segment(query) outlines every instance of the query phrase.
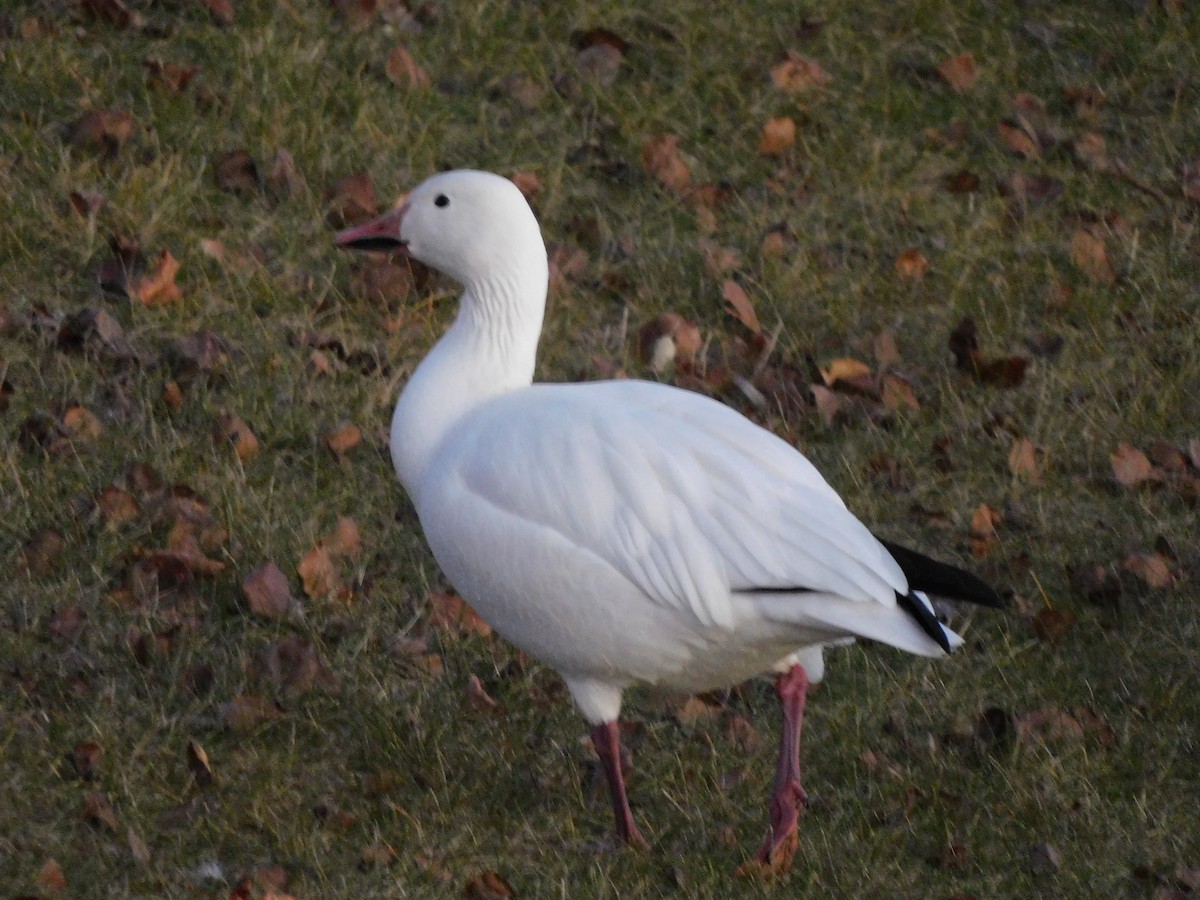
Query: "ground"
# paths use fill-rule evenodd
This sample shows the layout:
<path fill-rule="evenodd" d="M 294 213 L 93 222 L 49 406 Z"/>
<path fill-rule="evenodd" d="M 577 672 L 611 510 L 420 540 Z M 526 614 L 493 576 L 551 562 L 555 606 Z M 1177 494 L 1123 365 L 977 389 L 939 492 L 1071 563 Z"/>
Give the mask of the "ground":
<path fill-rule="evenodd" d="M 0 770 L 0 890 L 9 895 L 394 897 L 517 896 L 1184 896 L 1200 889 L 1197 471 L 1200 466 L 1200 18 L 1188 2 L 968 4 L 620 3 L 266 3 L 15 0 L 0 15 L 0 431 Z M 399 387 L 454 313 L 452 283 L 333 249 L 332 232 L 445 166 L 521 173 L 556 259 L 538 378 L 653 377 L 710 392 L 799 445 L 877 533 L 977 571 L 1013 600 L 1009 612 L 947 610 L 967 645 L 937 662 L 866 645 L 834 650 L 809 704 L 801 755 L 809 797 L 793 871 L 767 885 L 732 874 L 762 841 L 778 720 L 767 681 L 699 701 L 634 694 L 628 705 L 632 801 L 651 850 L 614 852 L 607 842 L 610 812 L 580 720 L 556 678 L 456 608 L 387 459 L 387 421 Z M 656 343 L 663 313 L 694 323 Z"/>

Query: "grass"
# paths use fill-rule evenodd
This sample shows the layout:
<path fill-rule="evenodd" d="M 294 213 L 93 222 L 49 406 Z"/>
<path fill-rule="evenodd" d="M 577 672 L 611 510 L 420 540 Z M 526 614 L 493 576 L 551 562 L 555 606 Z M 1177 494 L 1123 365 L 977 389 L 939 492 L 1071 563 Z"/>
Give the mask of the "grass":
<path fill-rule="evenodd" d="M 1200 347 L 1197 206 L 1183 196 L 1179 171 L 1200 154 L 1200 20 L 1187 5 L 816 4 L 672 4 L 647 15 L 639 4 L 444 4 L 418 35 L 384 15 L 360 30 L 325 4 L 243 4 L 224 28 L 199 5 L 127 2 L 144 24 L 123 30 L 65 2 L 8 4 L 0 47 L 0 191 L 6 210 L 0 230 L 0 372 L 10 388 L 0 447 L 0 685 L 0 892 L 53 894 L 47 859 L 59 863 L 71 896 L 222 896 L 256 866 L 283 865 L 297 897 L 458 895 L 478 872 L 497 870 L 521 896 L 1152 896 L 1200 865 L 1197 641 L 1195 500 L 1170 489 L 1122 489 L 1111 480 L 1115 444 L 1200 439 Z M 429 634 L 445 672 L 424 675 L 391 649 L 398 637 L 425 634 L 428 594 L 445 587 L 386 459 L 385 428 L 398 387 L 452 315 L 452 286 L 436 280 L 428 296 L 379 304 L 351 286 L 362 261 L 332 249 L 322 193 L 337 178 L 366 169 L 385 199 L 445 165 L 534 172 L 542 185 L 536 204 L 550 241 L 584 243 L 589 266 L 551 299 L 539 378 L 598 378 L 594 357 L 641 374 L 631 332 L 665 310 L 696 319 L 717 356 L 741 336 L 696 245 L 703 233 L 690 205 L 655 185 L 640 165 L 642 143 L 664 131 L 678 135 L 697 180 L 732 186 L 711 238 L 743 254 L 738 272 L 765 324 L 783 323 L 776 364 L 870 355 L 870 335 L 891 328 L 923 404 L 884 427 L 861 415 L 830 428 L 807 402 L 752 412 L 800 446 L 876 530 L 948 559 L 967 559 L 970 512 L 983 502 L 1003 512 L 999 546 L 977 567 L 1029 612 L 959 618 L 969 645 L 938 665 L 869 645 L 836 651 L 810 707 L 802 753 L 810 796 L 795 870 L 776 888 L 732 877 L 761 837 L 777 726 L 769 684 L 744 685 L 715 719 L 683 725 L 658 698 L 633 697 L 634 805 L 655 848 L 643 856 L 603 849 L 610 812 L 580 739 L 585 729 L 554 676 L 495 639 Z M 163 547 L 170 526 L 149 498 L 128 522 L 107 525 L 94 501 L 139 462 L 202 496 L 229 537 L 210 553 L 225 570 L 174 594 L 128 597 L 119 590 L 139 554 Z M 255 567 L 274 560 L 302 595 L 296 565 L 342 514 L 358 522 L 364 552 L 339 563 L 351 600 L 307 600 L 302 622 L 262 620 L 245 611 L 239 583 Z M 1017 92 L 1037 94 L 1066 139 L 1091 130 L 1159 196 L 1075 161 L 1064 143 L 1034 161 L 1014 157 L 995 135 Z M 113 233 L 179 258 L 182 301 L 153 309 L 101 293 L 94 276 Z M 1028 354 L 1023 341 L 1040 330 L 1063 337 L 1061 354 L 1035 358 L 1020 387 L 983 387 L 954 372 L 945 339 L 965 314 L 977 319 L 984 355 Z M 527 111 L 496 87 L 514 71 L 547 88 L 574 72 L 573 31 L 612 28 L 632 45 L 611 88 L 578 81 Z M 1159 536 L 1170 542 L 1182 581 L 1156 591 L 1125 575 L 1120 608 L 1097 606 L 1069 585 L 1067 566 L 1149 552 Z M 989 707 L 1015 714 L 1090 707 L 1113 732 L 995 744 L 975 736 Z M 222 192 L 212 176 L 216 155 L 244 147 L 265 171 L 278 148 L 290 151 L 305 183 L 291 195 Z M 139 365 L 58 346 L 58 324 L 80 308 L 109 311 L 143 358 Z M 58 127 L 97 107 L 129 111 L 139 128 L 115 155 L 63 143 Z M 337 680 L 310 690 L 263 672 L 262 656 L 291 634 L 306 639 Z M 1063 194 L 1013 222 L 993 182 L 1015 170 L 1058 178 Z M 791 48 L 816 59 L 833 78 L 827 88 L 791 97 L 772 87 L 767 72 Z M 104 432 L 46 451 L 23 424 L 83 405 Z M 1071 233 L 1099 219 L 1117 281 L 1089 281 L 1070 259 Z M 173 341 L 204 328 L 221 335 L 231 353 L 208 372 L 189 373 L 170 361 Z M 210 438 L 221 413 L 241 415 L 262 445 L 245 463 Z M 386 54 L 402 39 L 436 85 L 416 92 L 386 79 Z M 782 161 L 756 153 L 761 123 L 783 114 L 799 122 L 797 144 Z M 342 342 L 351 364 L 319 376 L 299 335 L 316 329 Z M 279 703 L 271 720 L 236 734 L 221 709 L 238 694 Z M 973 53 L 981 78 L 961 96 L 928 72 L 955 52 Z M 182 93 L 155 90 L 142 63 L 152 56 L 200 67 Z M 1005 462 L 1016 434 L 1046 450 L 1041 480 L 1013 477 Z M 45 527 L 60 531 L 64 549 L 41 571 L 24 571 L 21 547 Z M 1077 619 L 1055 643 L 1037 638 L 1027 615 L 1049 604 Z M 339 460 L 323 437 L 346 419 L 362 427 L 364 442 Z M 1093 119 L 1075 115 L 1062 90 L 1094 85 L 1105 97 Z M 469 675 L 477 675 L 504 712 L 464 714 Z M 932 263 L 920 282 L 898 280 L 892 261 L 913 246 Z M 783 258 L 760 254 L 762 235 L 783 222 L 799 240 Z M 67 194 L 90 188 L 107 198 L 93 223 L 71 210 Z M 205 748 L 215 781 L 203 788 L 187 764 L 189 739 Z M 894 492 L 870 468 L 881 453 L 896 460 L 907 488 Z M 723 724 L 735 713 L 749 718 L 761 740 L 744 750 Z M 106 796 L 117 827 L 86 821 L 86 794 Z M 950 194 L 943 180 L 965 168 L 982 179 L 977 193 Z M 86 741 L 102 752 L 86 782 L 69 757 Z M 255 259 L 225 266 L 200 250 L 204 238 Z M 362 863 L 364 849 L 391 846 L 391 862 Z M 1060 865 L 1037 865 L 1037 844 L 1056 848 Z M 949 472 L 929 448 L 950 435 Z M 177 409 L 161 399 L 169 380 L 184 392 Z M 953 121 L 966 129 L 957 143 L 938 138 Z"/>

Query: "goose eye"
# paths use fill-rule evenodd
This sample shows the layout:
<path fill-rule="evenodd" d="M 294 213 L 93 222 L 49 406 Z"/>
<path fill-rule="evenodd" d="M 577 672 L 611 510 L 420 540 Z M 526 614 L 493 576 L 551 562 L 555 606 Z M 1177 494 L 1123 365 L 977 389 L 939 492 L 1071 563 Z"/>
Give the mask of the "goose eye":
<path fill-rule="evenodd" d="M 445 207 L 449 205 L 450 201 L 447 196 L 443 194 L 440 194 L 435 197 L 434 204 L 438 207 Z"/>

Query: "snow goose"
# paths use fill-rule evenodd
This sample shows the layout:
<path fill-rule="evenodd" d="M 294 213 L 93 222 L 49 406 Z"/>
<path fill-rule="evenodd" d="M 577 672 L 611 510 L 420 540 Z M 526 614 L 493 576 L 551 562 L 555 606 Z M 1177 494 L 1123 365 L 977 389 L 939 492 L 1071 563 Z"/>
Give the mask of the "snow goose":
<path fill-rule="evenodd" d="M 336 235 L 339 247 L 400 250 L 457 280 L 464 287 L 457 318 L 409 379 L 395 409 L 390 435 L 393 464 L 415 507 L 432 552 L 450 582 L 501 635 L 559 672 L 587 722 L 609 784 L 618 841 L 645 846 L 629 806 L 621 769 L 618 722 L 624 688 L 638 682 L 693 693 L 722 687 L 773 672 L 783 713 L 782 741 L 770 807 L 771 831 L 757 859 L 772 872 L 788 867 L 797 844 L 797 818 L 804 802 L 797 749 L 808 685 L 823 676 L 822 644 L 862 637 L 925 656 L 941 656 L 962 640 L 938 622 L 922 590 L 994 607 L 1002 601 L 990 588 L 970 574 L 874 538 L 801 452 L 714 399 L 658 383 L 634 380 L 579 384 L 532 384 L 548 283 L 548 259 L 537 220 L 518 188 L 499 175 L 456 170 L 428 178 L 393 212 Z"/>

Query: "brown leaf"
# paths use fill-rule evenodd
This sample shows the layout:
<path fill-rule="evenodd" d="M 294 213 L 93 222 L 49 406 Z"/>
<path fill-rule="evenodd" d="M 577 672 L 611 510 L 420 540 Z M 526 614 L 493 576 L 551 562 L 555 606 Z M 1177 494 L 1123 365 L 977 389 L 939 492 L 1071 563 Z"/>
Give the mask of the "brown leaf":
<path fill-rule="evenodd" d="M 505 77 L 498 86 L 498 91 L 513 100 L 520 106 L 527 110 L 533 110 L 540 106 L 547 94 L 546 88 L 524 73 L 514 73 Z"/>
<path fill-rule="evenodd" d="M 1047 643 L 1056 644 L 1075 625 L 1077 617 L 1075 613 L 1069 610 L 1060 610 L 1045 608 L 1040 611 L 1033 617 L 1032 622 L 1033 629 L 1038 638 Z"/>
<path fill-rule="evenodd" d="M 260 187 L 260 177 L 257 165 L 253 157 L 245 149 L 235 149 L 217 155 L 214 164 L 214 174 L 217 187 L 221 190 L 232 193 L 249 194 L 257 193 Z"/>
<path fill-rule="evenodd" d="M 478 615 L 468 604 L 455 594 L 449 593 L 434 593 L 426 600 L 430 607 L 429 622 L 430 627 L 451 634 L 487 637 L 492 633 L 491 626 Z"/>
<path fill-rule="evenodd" d="M 686 193 L 692 184 L 692 173 L 679 148 L 680 137 L 670 134 L 661 134 L 649 139 L 643 146 L 641 153 L 642 164 L 649 174 L 667 188 L 677 193 Z"/>
<path fill-rule="evenodd" d="M 1182 186 L 1184 195 L 1189 199 L 1196 202 L 1200 202 L 1200 158 L 1198 158 L 1184 168 L 1182 174 Z"/>
<path fill-rule="evenodd" d="M 963 53 L 943 59 L 937 66 L 937 72 L 942 78 L 955 92 L 962 94 L 971 90 L 977 82 L 979 73 L 973 56 L 969 53 Z"/>
<path fill-rule="evenodd" d="M 657 373 L 663 371 L 673 361 L 683 366 L 691 365 L 703 344 L 702 336 L 698 324 L 673 313 L 664 313 L 641 327 L 637 334 L 638 356 Z"/>
<path fill-rule="evenodd" d="M 67 887 L 67 881 L 61 866 L 52 858 L 47 858 L 38 873 L 35 880 L 39 889 L 51 893 L 60 893 L 65 891 Z"/>
<path fill-rule="evenodd" d="M 1059 197 L 1064 189 L 1063 182 L 1043 174 L 1030 174 L 1019 170 L 1015 170 L 998 180 L 997 185 L 1000 194 L 1020 204 L 1021 208 L 1047 203 Z"/>
<path fill-rule="evenodd" d="M 839 382 L 855 382 L 865 378 L 868 379 L 872 378 L 872 370 L 868 365 L 854 358 L 836 358 L 828 366 L 819 370 L 826 385 L 832 388 Z"/>
<path fill-rule="evenodd" d="M 71 760 L 77 775 L 84 781 L 94 781 L 98 775 L 98 765 L 103 753 L 102 749 L 97 743 L 90 741 L 78 742 L 71 751 Z"/>
<path fill-rule="evenodd" d="M 1116 281 L 1116 276 L 1110 261 L 1105 240 L 1101 235 L 1088 228 L 1078 228 L 1071 237 L 1070 252 L 1073 262 L 1088 279 L 1099 284 L 1110 285 Z"/>
<path fill-rule="evenodd" d="M 534 198 L 538 195 L 541 189 L 540 181 L 538 177 L 535 173 L 528 171 L 518 171 L 511 175 L 510 179 L 518 188 L 526 199 L 532 202 Z"/>
<path fill-rule="evenodd" d="M 290 196 L 298 194 L 304 187 L 306 182 L 303 175 L 298 169 L 291 153 L 283 148 L 278 148 L 265 178 L 267 184 L 274 191 L 277 196 Z"/>
<path fill-rule="evenodd" d="M 744 716 L 736 713 L 731 715 L 725 720 L 724 727 L 725 735 L 743 755 L 754 754 L 762 742 L 760 736 L 750 720 Z"/>
<path fill-rule="evenodd" d="M 71 191 L 68 195 L 69 202 L 73 210 L 79 215 L 90 221 L 95 219 L 96 215 L 106 202 L 105 196 L 97 191 L 93 190 L 82 190 L 80 191 Z"/>
<path fill-rule="evenodd" d="M 156 58 L 148 58 L 144 60 L 144 65 L 148 72 L 148 79 L 152 85 L 169 93 L 176 94 L 183 92 L 192 81 L 198 72 L 198 67 L 184 65 Z"/>
<path fill-rule="evenodd" d="M 275 689 L 297 697 L 318 688 L 336 692 L 339 687 L 338 677 L 321 661 L 313 642 L 292 633 L 265 647 L 259 656 L 260 672 Z"/>
<path fill-rule="evenodd" d="M 405 46 L 398 43 L 390 52 L 385 65 L 385 72 L 387 77 L 393 84 L 418 90 L 428 89 L 431 85 L 431 80 L 425 69 L 418 64 Z"/>
<path fill-rule="evenodd" d="M 264 723 L 279 717 L 281 713 L 276 705 L 256 695 L 239 694 L 220 706 L 220 716 L 228 728 L 237 736 L 247 736 Z"/>
<path fill-rule="evenodd" d="M 1085 132 L 1072 141 L 1072 150 L 1076 160 L 1087 168 L 1094 171 L 1103 172 L 1109 170 L 1111 164 L 1107 152 L 1105 139 L 1097 132 Z"/>
<path fill-rule="evenodd" d="M 65 547 L 65 540 L 61 532 L 56 529 L 48 527 L 37 531 L 23 544 L 21 552 L 21 564 L 25 571 L 32 575 L 40 575 L 48 573 Z"/>
<path fill-rule="evenodd" d="M 200 331 L 187 334 L 173 341 L 168 348 L 168 357 L 177 375 L 188 375 L 211 372 L 219 368 L 229 361 L 230 347 L 225 339 L 209 331 Z"/>
<path fill-rule="evenodd" d="M 136 300 L 147 306 L 159 306 L 182 300 L 182 293 L 174 281 L 180 267 L 169 251 L 164 250 L 159 255 L 152 270 L 130 280 L 126 291 L 131 299 Z"/>
<path fill-rule="evenodd" d="M 516 896 L 515 892 L 505 879 L 495 872 L 489 870 L 481 873 L 470 879 L 464 887 L 464 896 L 470 900 L 507 900 Z"/>
<path fill-rule="evenodd" d="M 241 462 L 247 462 L 255 457 L 259 451 L 260 447 L 259 441 L 246 423 L 234 414 L 227 413 L 220 416 L 213 430 L 213 440 L 219 447 L 230 445 Z"/>
<path fill-rule="evenodd" d="M 969 532 L 969 542 L 974 559 L 983 559 L 991 553 L 998 541 L 997 528 L 1001 521 L 1000 513 L 986 504 L 981 504 L 973 511 Z"/>
<path fill-rule="evenodd" d="M 235 13 L 232 0 L 199 0 L 202 4 L 209 12 L 215 23 L 221 26 L 226 26 L 233 23 Z"/>
<path fill-rule="evenodd" d="M 796 125 L 793 119 L 787 116 L 768 120 L 763 127 L 758 147 L 760 154 L 771 156 L 778 156 L 783 154 L 794 144 L 796 137 Z"/>
<path fill-rule="evenodd" d="M 911 247 L 898 254 L 894 264 L 894 270 L 901 279 L 909 281 L 917 281 L 923 278 L 929 267 L 928 261 L 917 247 Z"/>
<path fill-rule="evenodd" d="M 996 387 L 1013 388 L 1019 386 L 1023 381 L 1029 360 L 1023 357 L 1004 357 L 980 364 L 976 372 L 977 376 L 982 383 Z"/>
<path fill-rule="evenodd" d="M 997 123 L 996 129 L 998 137 L 1011 152 L 1028 159 L 1040 159 L 1042 155 L 1040 147 L 1035 137 L 1031 137 L 1020 125 L 1008 120 L 1004 120 Z"/>
<path fill-rule="evenodd" d="M 325 443 L 334 454 L 341 456 L 360 444 L 363 436 L 360 428 L 352 422 L 345 422 L 333 431 L 326 435 Z"/>
<path fill-rule="evenodd" d="M 392 846 L 383 842 L 377 842 L 364 848 L 360 854 L 359 861 L 359 867 L 364 870 L 369 868 L 390 866 L 397 860 L 398 854 Z"/>
<path fill-rule="evenodd" d="M 721 705 L 706 697 L 695 695 L 688 697 L 681 706 L 676 709 L 675 717 L 680 724 L 688 727 L 705 724 L 714 721 L 719 716 L 722 709 Z"/>
<path fill-rule="evenodd" d="M 469 678 L 466 690 L 466 698 L 468 706 L 476 712 L 485 713 L 494 713 L 503 711 L 501 705 L 488 694 L 481 681 L 477 675 L 473 674 Z"/>
<path fill-rule="evenodd" d="M 882 369 L 901 363 L 902 358 L 897 346 L 894 332 L 885 328 L 875 335 L 872 341 L 872 348 L 877 365 Z"/>
<path fill-rule="evenodd" d="M 979 176 L 968 170 L 963 169 L 945 178 L 946 189 L 951 193 L 958 194 L 973 193 L 979 190 L 981 182 Z"/>
<path fill-rule="evenodd" d="M 342 178 L 330 185 L 325 191 L 324 200 L 326 207 L 326 221 L 332 228 L 339 229 L 360 223 L 379 215 L 380 208 L 373 183 L 368 174 L 360 172 Z"/>
<path fill-rule="evenodd" d="M 1110 457 L 1115 480 L 1125 487 L 1132 488 L 1144 481 L 1153 479 L 1155 474 L 1154 468 L 1145 453 L 1125 442 L 1120 442 Z"/>
<path fill-rule="evenodd" d="M 96 499 L 97 506 L 107 526 L 111 528 L 115 528 L 137 517 L 140 511 L 137 501 L 131 493 L 115 485 L 111 484 L 101 489 Z"/>
<path fill-rule="evenodd" d="M 347 516 L 339 516 L 333 530 L 323 538 L 323 542 L 333 554 L 340 556 L 358 556 L 362 551 L 362 541 L 360 531 L 355 520 Z"/>
<path fill-rule="evenodd" d="M 773 85 L 786 92 L 794 94 L 824 87 L 830 83 L 831 78 L 817 61 L 793 51 L 788 51 L 786 59 L 773 67 L 770 72 Z"/>
<path fill-rule="evenodd" d="M 187 746 L 187 766 L 198 786 L 202 788 L 207 787 L 213 783 L 213 775 L 207 752 L 195 739 L 189 738 Z"/>
<path fill-rule="evenodd" d="M 63 138 L 72 145 L 102 150 L 107 156 L 114 156 L 131 138 L 137 125 L 132 115 L 127 112 L 108 109 L 102 109 L 87 113 L 66 127 Z"/>
<path fill-rule="evenodd" d="M 250 610 L 253 614 L 266 619 L 279 619 L 300 614 L 300 603 L 291 593 L 287 578 L 277 565 L 269 562 L 251 571 L 244 579 L 241 586 Z"/>
<path fill-rule="evenodd" d="M 82 815 L 85 821 L 93 826 L 106 829 L 114 833 L 118 831 L 119 825 L 118 820 L 106 795 L 100 792 L 91 792 L 85 795 Z"/>
<path fill-rule="evenodd" d="M 796 248 L 798 241 L 795 235 L 791 233 L 787 226 L 782 224 L 774 226 L 767 231 L 760 246 L 760 252 L 763 257 L 770 258 L 784 257 Z"/>
<path fill-rule="evenodd" d="M 1123 571 L 1129 572 L 1141 580 L 1148 586 L 1155 589 L 1168 589 L 1176 586 L 1180 580 L 1177 574 L 1173 571 L 1169 561 L 1163 554 L 1155 552 L 1148 554 L 1135 554 L 1130 556 L 1123 562 L 1121 567 Z"/>
<path fill-rule="evenodd" d="M 729 272 L 739 268 L 743 262 L 741 253 L 732 247 L 723 246 L 707 238 L 702 238 L 696 243 L 704 257 L 705 270 L 714 277 L 721 277 Z"/>
<path fill-rule="evenodd" d="M 1058 744 L 1068 744 L 1077 743 L 1089 736 L 1097 738 L 1102 744 L 1109 745 L 1115 742 L 1115 734 L 1106 721 L 1093 710 L 1085 707 L 1077 707 L 1070 710 L 1054 707 L 1045 707 L 1014 716 L 1017 741 L 1026 745 L 1039 743 Z"/>
<path fill-rule="evenodd" d="M 323 543 L 319 542 L 306 553 L 297 566 L 305 594 L 315 600 L 323 600 L 335 595 L 342 595 L 345 590 L 342 580 L 335 567 L 329 550 Z"/>
<path fill-rule="evenodd" d="M 823 385 L 813 385 L 811 388 L 817 410 L 823 422 L 828 426 L 832 426 L 842 413 L 843 397 Z"/>
<path fill-rule="evenodd" d="M 84 406 L 72 406 L 63 415 L 63 425 L 67 432 L 73 437 L 91 441 L 97 440 L 102 436 L 104 429 L 98 418 Z"/>
<path fill-rule="evenodd" d="M 760 334 L 762 329 L 751 300 L 745 290 L 736 282 L 731 279 L 725 281 L 722 286 L 722 295 L 726 304 L 726 312 L 735 318 L 754 334 Z"/>
<path fill-rule="evenodd" d="M 909 409 L 915 411 L 920 409 L 921 404 L 910 381 L 897 373 L 889 372 L 883 375 L 881 382 L 881 401 L 886 409 L 893 410 Z"/>
<path fill-rule="evenodd" d="M 1008 455 L 1008 465 L 1010 472 L 1015 476 L 1033 482 L 1040 480 L 1040 468 L 1037 449 L 1028 437 L 1021 437 L 1015 441 Z"/>

